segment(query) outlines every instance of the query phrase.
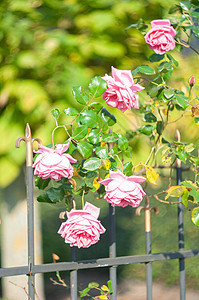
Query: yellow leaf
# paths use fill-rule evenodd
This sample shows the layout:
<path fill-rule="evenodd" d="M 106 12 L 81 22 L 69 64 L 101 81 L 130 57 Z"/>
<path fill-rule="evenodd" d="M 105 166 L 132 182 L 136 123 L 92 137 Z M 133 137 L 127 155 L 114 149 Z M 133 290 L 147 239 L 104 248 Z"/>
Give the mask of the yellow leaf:
<path fill-rule="evenodd" d="M 107 159 L 103 159 L 102 162 L 102 167 L 107 170 L 109 170 L 111 166 L 111 162 Z"/>
<path fill-rule="evenodd" d="M 102 295 L 98 296 L 99 299 L 108 300 L 107 296 L 105 295 Z"/>
<path fill-rule="evenodd" d="M 133 172 L 135 173 L 139 172 L 143 167 L 144 165 L 141 161 L 139 164 L 133 167 Z"/>
<path fill-rule="evenodd" d="M 183 186 L 173 186 L 169 188 L 166 192 L 167 192 L 167 194 L 165 198 L 165 200 L 169 198 L 170 197 L 180 197 L 182 195 L 186 188 L 184 187 L 186 186 L 181 185 Z"/>
<path fill-rule="evenodd" d="M 109 289 L 106 285 L 102 285 L 104 286 L 101 286 L 101 289 L 104 291 L 109 291 Z"/>
<path fill-rule="evenodd" d="M 79 177 L 78 171 L 80 170 L 73 167 L 74 170 L 73 175 L 75 177 Z"/>
<path fill-rule="evenodd" d="M 101 147 L 105 147 L 106 143 L 107 142 L 101 141 Z"/>
<path fill-rule="evenodd" d="M 146 172 L 146 176 L 149 182 L 155 185 L 157 184 L 157 180 L 159 176 L 152 167 L 151 167 L 147 165 L 145 167 Z"/>
<path fill-rule="evenodd" d="M 103 180 L 99 177 L 95 177 L 97 178 L 94 178 L 93 185 L 96 189 L 97 191 L 99 189 L 100 185 L 99 181 Z"/>

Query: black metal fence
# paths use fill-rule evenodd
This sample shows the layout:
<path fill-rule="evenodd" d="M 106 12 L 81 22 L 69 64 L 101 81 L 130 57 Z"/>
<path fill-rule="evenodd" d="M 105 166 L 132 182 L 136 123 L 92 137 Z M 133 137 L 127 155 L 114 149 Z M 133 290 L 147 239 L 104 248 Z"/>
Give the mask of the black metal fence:
<path fill-rule="evenodd" d="M 32 148 L 33 141 L 39 139 L 32 139 L 29 126 L 27 125 L 26 130 L 26 134 L 24 138 L 19 138 L 16 142 L 16 147 L 19 147 L 22 140 L 26 142 L 27 154 L 26 163 L 27 191 L 27 206 L 28 228 L 28 261 L 26 266 L 6 268 L 0 268 L 0 277 L 23 275 L 28 275 L 28 287 L 29 299 L 35 300 L 35 274 L 62 271 L 70 271 L 71 300 L 76 300 L 78 295 L 77 284 L 77 274 L 78 270 L 96 268 L 101 268 L 108 267 L 113 290 L 111 297 L 112 300 L 117 300 L 117 267 L 122 265 L 138 263 L 146 264 L 146 276 L 147 300 L 152 300 L 152 263 L 158 261 L 177 259 L 179 260 L 179 278 L 180 300 L 186 300 L 185 281 L 185 259 L 187 258 L 199 256 L 199 249 L 193 250 L 184 250 L 184 234 L 183 207 L 182 203 L 178 203 L 178 235 L 179 251 L 160 253 L 151 253 L 151 239 L 150 214 L 152 209 L 147 202 L 144 208 L 145 214 L 145 254 L 139 255 L 116 257 L 116 242 L 115 219 L 115 210 L 110 204 L 109 209 L 109 224 L 110 228 L 109 251 L 109 257 L 97 259 L 77 261 L 76 251 L 75 247 L 71 248 L 71 262 L 65 262 L 35 265 L 34 260 L 34 221 L 33 180 L 32 157 L 33 153 Z M 176 171 L 177 184 L 181 183 L 182 171 L 181 166 L 178 161 Z M 140 208 L 137 213 L 140 214 Z"/>

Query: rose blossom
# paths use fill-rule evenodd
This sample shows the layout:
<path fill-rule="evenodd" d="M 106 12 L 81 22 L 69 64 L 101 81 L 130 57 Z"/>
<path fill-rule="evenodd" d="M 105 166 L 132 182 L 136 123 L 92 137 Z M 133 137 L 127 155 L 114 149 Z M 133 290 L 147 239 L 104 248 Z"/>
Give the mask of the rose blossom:
<path fill-rule="evenodd" d="M 196 77 L 192 76 L 191 77 L 189 80 L 189 84 L 192 88 L 195 83 L 195 78 Z"/>
<path fill-rule="evenodd" d="M 83 210 L 77 210 L 73 209 L 69 212 L 66 213 L 68 218 L 66 222 L 62 223 L 58 233 L 65 239 L 65 243 L 69 243 L 71 247 L 76 246 L 79 248 L 84 247 L 82 248 L 87 248 L 94 244 L 98 242 L 100 238 L 100 234 L 104 233 L 106 229 L 102 226 L 100 222 L 97 218 L 98 218 L 101 209 L 87 202 L 86 203 Z"/>
<path fill-rule="evenodd" d="M 151 22 L 151 27 L 152 27 L 147 33 L 145 36 L 145 40 L 151 49 L 153 49 L 156 54 L 163 54 L 167 51 L 173 50 L 175 47 L 175 41 L 173 37 L 176 35 L 176 32 L 172 26 L 170 26 L 170 22 L 167 18 L 162 20 L 155 20 Z"/>
<path fill-rule="evenodd" d="M 109 106 L 117 108 L 123 112 L 125 112 L 128 108 L 130 111 L 131 107 L 137 109 L 139 108 L 138 97 L 139 96 L 134 93 L 140 91 L 144 89 L 145 88 L 139 85 L 140 84 L 135 84 L 130 70 L 119 70 L 113 67 L 111 67 L 112 73 L 112 77 L 105 74 L 105 76 L 101 78 L 104 79 L 107 83 L 108 84 L 107 89 L 103 94 L 103 98 Z"/>
<path fill-rule="evenodd" d="M 101 184 L 105 185 L 106 195 L 105 194 L 105 199 L 113 206 L 118 206 L 125 207 L 129 205 L 133 207 L 138 207 L 140 203 L 142 200 L 142 198 L 145 194 L 140 184 L 141 183 L 146 180 L 144 177 L 138 176 L 128 176 L 124 175 L 121 171 L 117 170 L 119 171 L 109 171 L 110 178 L 108 178 L 100 182 Z"/>
<path fill-rule="evenodd" d="M 55 149 L 46 147 L 41 145 L 39 145 L 40 150 L 34 152 L 39 154 L 36 159 L 33 165 L 34 171 L 34 175 L 38 175 L 42 177 L 44 179 L 51 178 L 55 180 L 55 181 L 59 181 L 62 177 L 71 178 L 73 175 L 73 168 L 70 163 L 75 163 L 77 160 L 72 157 L 71 155 L 64 153 L 68 148 L 69 147 L 69 143 L 67 144 L 56 144 Z"/>

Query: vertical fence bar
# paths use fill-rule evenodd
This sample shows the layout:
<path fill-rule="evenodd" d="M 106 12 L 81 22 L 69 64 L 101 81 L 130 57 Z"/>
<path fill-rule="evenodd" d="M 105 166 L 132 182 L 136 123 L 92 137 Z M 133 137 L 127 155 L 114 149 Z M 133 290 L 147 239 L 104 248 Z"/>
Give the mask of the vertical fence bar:
<path fill-rule="evenodd" d="M 178 244 L 179 250 L 184 250 L 184 220 L 183 209 L 183 205 L 184 204 L 180 203 L 178 205 Z M 179 261 L 179 273 L 180 293 L 180 300 L 185 300 L 186 298 L 186 291 L 185 272 L 185 260 L 184 258 L 180 258 Z M 176 161 L 176 177 L 177 185 L 179 185 L 182 180 L 182 171 L 181 162 L 178 158 Z M 180 141 L 180 134 L 178 130 L 177 133 L 177 141 Z"/>
<path fill-rule="evenodd" d="M 112 207 L 109 203 L 109 216 L 110 232 L 110 236 L 109 253 L 109 257 L 111 258 L 115 258 L 116 256 L 116 237 L 115 218 L 115 207 Z M 110 279 L 112 283 L 112 286 L 113 292 L 111 296 L 111 300 L 116 300 L 117 298 L 117 270 L 116 266 L 112 266 L 109 270 L 110 274 Z"/>
<path fill-rule="evenodd" d="M 146 254 L 151 254 L 151 222 L 150 209 L 145 209 L 145 250 Z M 153 263 L 150 262 L 146 263 L 146 278 L 147 296 L 147 300 L 152 300 L 152 264 Z"/>
<path fill-rule="evenodd" d="M 151 254 L 151 210 L 154 210 L 157 215 L 159 212 L 157 207 L 151 207 L 150 205 L 149 198 L 146 194 L 145 206 L 139 206 L 136 210 L 136 215 L 140 216 L 141 211 L 142 209 L 144 210 L 145 222 L 145 253 L 147 254 Z M 147 300 L 152 300 L 152 264 L 153 263 L 149 262 L 147 263 L 146 264 L 146 284 Z"/>
<path fill-rule="evenodd" d="M 28 264 L 29 268 L 28 281 L 28 289 L 29 297 L 33 300 L 35 299 L 36 290 L 35 289 L 35 278 L 34 274 L 31 274 L 31 270 L 33 265 L 34 265 L 34 197 L 33 176 L 33 171 L 32 167 L 33 161 L 33 141 L 35 140 L 40 143 L 42 142 L 38 139 L 32 139 L 31 134 L 31 130 L 29 124 L 27 124 L 26 127 L 25 133 L 25 137 L 19 138 L 16 141 L 15 145 L 18 149 L 20 147 L 20 143 L 21 141 L 25 141 L 26 145 L 26 176 L 27 198 L 27 209 L 28 237 Z"/>
<path fill-rule="evenodd" d="M 70 272 L 70 282 L 71 296 L 71 300 L 77 300 L 77 270 L 74 270 Z M 76 261 L 77 259 L 77 248 L 75 247 L 71 247 L 71 261 Z"/>

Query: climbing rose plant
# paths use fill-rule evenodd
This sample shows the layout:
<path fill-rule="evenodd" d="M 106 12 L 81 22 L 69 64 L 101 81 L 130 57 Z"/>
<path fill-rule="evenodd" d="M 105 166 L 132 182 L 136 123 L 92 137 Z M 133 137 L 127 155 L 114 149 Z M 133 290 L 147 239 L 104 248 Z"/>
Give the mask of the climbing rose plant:
<path fill-rule="evenodd" d="M 199 52 L 190 45 L 191 35 L 199 39 L 199 30 L 197 26 L 198 22 L 193 22 L 193 18 L 199 18 L 199 6 L 188 2 L 181 2 L 170 11 L 174 13 L 171 23 L 169 19 L 151 21 L 151 26 L 139 20 L 137 24 L 132 24 L 127 28 L 137 28 L 143 35 L 152 52 L 149 58 L 150 65 L 135 66 L 135 70 L 121 70 L 111 66 L 111 75 L 96 76 L 92 79 L 88 87 L 75 86 L 72 91 L 74 99 L 80 106 L 79 112 L 75 107 L 67 107 L 61 112 L 56 108 L 51 111 L 56 124 L 52 134 L 52 143 L 47 147 L 40 145 L 34 163 L 34 173 L 37 177 L 35 182 L 37 187 L 45 192 L 38 196 L 38 202 L 55 203 L 65 201 L 67 220 L 62 223 L 58 232 L 70 246 L 74 246 L 87 248 L 98 242 L 105 229 L 98 219 L 100 211 L 98 207 L 88 202 L 84 205 L 89 193 L 95 193 L 99 206 L 101 201 L 106 201 L 113 206 L 129 207 L 138 207 L 146 193 L 149 198 L 154 198 L 159 201 L 170 204 L 172 197 L 176 198 L 175 203 L 182 203 L 187 209 L 191 203 L 193 223 L 199 227 L 199 188 L 198 173 L 199 159 L 196 149 L 196 145 L 183 142 L 179 140 L 167 141 L 165 137 L 165 129 L 170 123 L 171 116 L 177 111 L 182 111 L 181 118 L 186 114 L 198 125 L 199 121 L 199 99 L 194 90 L 196 82 L 194 74 L 191 78 L 186 78 L 187 85 L 185 90 L 178 90 L 171 79 L 178 63 L 172 54 L 185 46 L 191 49 L 199 56 Z M 194 174 L 194 180 L 186 180 L 175 186 L 171 186 L 171 178 L 168 179 L 168 189 L 155 194 L 149 194 L 148 187 L 152 184 L 156 184 L 159 176 L 157 166 L 157 153 L 161 153 L 162 163 L 171 168 L 175 163 L 180 161 L 184 165 L 188 163 Z M 114 126 L 117 121 L 113 111 L 118 111 L 122 115 L 128 110 L 134 114 L 135 109 L 142 119 L 142 126 L 133 130 L 129 129 L 122 134 L 114 131 Z M 133 150 L 130 145 L 132 139 L 143 135 L 149 138 L 151 145 L 151 150 L 146 161 L 135 165 L 132 155 Z M 62 128 L 67 135 L 67 140 L 60 144 L 55 145 L 55 133 L 58 128 Z M 186 33 L 187 41 L 182 40 L 182 33 Z M 139 94 L 143 100 L 139 104 Z M 81 208 L 77 209 L 80 205 L 78 199 L 80 199 Z M 144 181 L 145 187 L 140 186 Z"/>

